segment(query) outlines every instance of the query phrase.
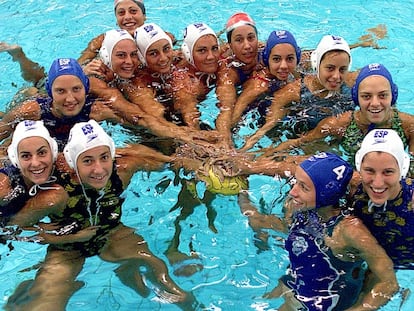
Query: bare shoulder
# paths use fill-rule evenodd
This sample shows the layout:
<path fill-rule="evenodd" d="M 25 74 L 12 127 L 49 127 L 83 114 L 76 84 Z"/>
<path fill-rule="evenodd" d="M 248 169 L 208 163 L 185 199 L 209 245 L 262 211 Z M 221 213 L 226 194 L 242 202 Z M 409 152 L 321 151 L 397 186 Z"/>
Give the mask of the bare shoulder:
<path fill-rule="evenodd" d="M 369 243 L 371 240 L 376 241 L 372 235 L 368 229 L 364 224 L 361 219 L 355 216 L 348 215 L 339 223 L 341 234 L 347 242 L 355 247 L 360 244 Z"/>

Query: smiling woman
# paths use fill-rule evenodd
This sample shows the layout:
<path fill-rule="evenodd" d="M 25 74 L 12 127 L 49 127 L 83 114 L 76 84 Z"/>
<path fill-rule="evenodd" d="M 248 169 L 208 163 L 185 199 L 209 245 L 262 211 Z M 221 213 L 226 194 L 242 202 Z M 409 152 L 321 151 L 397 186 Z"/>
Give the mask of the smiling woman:
<path fill-rule="evenodd" d="M 100 121 L 109 118 L 116 120 L 117 116 L 107 107 L 88 95 L 90 86 L 88 77 L 84 74 L 82 69 L 75 59 L 67 58 L 61 58 L 53 61 L 49 71 L 46 83 L 47 96 L 38 95 L 31 99 L 14 108 L 4 115 L 0 122 L 0 126 L 2 130 L 1 139 L 8 137 L 12 131 L 16 122 L 23 118 L 35 120 L 43 120 L 46 126 L 58 143 L 61 151 L 68 138 L 69 131 L 74 124 L 81 121 L 87 121 L 91 118 Z"/>
<path fill-rule="evenodd" d="M 410 164 L 410 158 L 398 133 L 391 129 L 375 129 L 366 135 L 355 157 L 356 166 L 361 175 L 361 183 L 358 187 L 353 204 L 355 215 L 362 219 L 371 232 L 393 261 L 395 269 L 414 269 L 414 264 L 412 260 L 412 254 L 414 250 L 413 234 L 414 222 L 411 207 L 414 190 L 412 178 L 406 178 Z"/>
<path fill-rule="evenodd" d="M 1 204 L 0 217 L 2 226 L 7 225 L 11 225 L 28 226 L 36 223 L 45 216 L 51 214 L 61 214 L 66 203 L 67 196 L 63 188 L 55 183 L 56 178 L 53 174 L 58 151 L 57 143 L 51 136 L 41 121 L 33 121 L 25 120 L 18 124 L 13 134 L 11 143 L 6 151 L 11 162 L 6 162 L 0 171 L 1 194 Z M 55 198 L 61 198 L 56 201 Z"/>

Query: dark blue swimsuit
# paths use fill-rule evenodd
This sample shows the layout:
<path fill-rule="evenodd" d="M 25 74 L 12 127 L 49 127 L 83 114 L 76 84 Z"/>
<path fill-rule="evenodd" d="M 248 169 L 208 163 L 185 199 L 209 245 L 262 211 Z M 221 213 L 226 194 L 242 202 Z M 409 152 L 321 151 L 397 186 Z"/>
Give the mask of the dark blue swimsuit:
<path fill-rule="evenodd" d="M 19 169 L 14 166 L 9 162 L 4 165 L 4 167 L 0 168 L 0 172 L 8 176 L 11 184 L 12 190 L 4 199 L 3 197 L 3 202 L 0 208 L 0 213 L 1 225 L 5 226 L 11 217 L 21 210 L 30 198 L 29 191 L 24 181 Z"/>
<path fill-rule="evenodd" d="M 57 140 L 58 146 L 59 151 L 61 152 L 67 142 L 70 130 L 73 126 L 75 124 L 79 122 L 86 122 L 90 120 L 91 107 L 94 102 L 95 98 L 88 95 L 86 98 L 85 104 L 79 114 L 73 117 L 65 117 L 59 118 L 53 115 L 51 111 L 52 101 L 51 97 L 39 97 L 35 100 L 39 103 L 41 110 L 41 120 L 43 120 L 45 126 L 49 131 L 51 136 Z"/>
<path fill-rule="evenodd" d="M 395 269 L 409 269 L 414 270 L 414 212 L 412 204 L 414 189 L 413 180 L 408 178 L 401 181 L 402 189 L 398 196 L 395 199 L 387 201 L 386 206 L 368 208 L 369 197 L 363 189 L 362 185 L 360 185 L 354 197 L 353 206 L 353 211 L 355 215 L 361 219 L 383 248 L 394 263 Z"/>
<path fill-rule="evenodd" d="M 308 88 L 304 82 L 302 77 L 301 84 L 301 98 L 299 103 L 295 102 L 288 106 L 286 108 L 288 112 L 286 116 L 277 127 L 278 130 L 283 132 L 288 138 L 297 138 L 298 136 L 315 128 L 320 121 L 328 117 L 338 115 L 344 112 L 355 110 L 356 106 L 351 97 L 351 89 L 346 84 L 342 84 L 340 92 L 336 93 L 332 96 L 327 98 L 322 98 L 312 93 Z"/>
<path fill-rule="evenodd" d="M 364 274 L 363 261 L 350 262 L 342 261 L 335 257 L 330 250 L 324 243 L 324 235 L 331 235 L 335 225 L 343 219 L 344 215 L 341 214 L 332 218 L 326 223 L 322 223 L 318 215 L 314 209 L 309 211 L 297 213 L 285 244 L 286 249 L 289 253 L 290 263 L 289 275 L 281 279 L 286 285 L 294 290 L 295 296 L 304 306 L 304 310 L 343 310 L 353 305 L 357 299 L 362 287 Z"/>

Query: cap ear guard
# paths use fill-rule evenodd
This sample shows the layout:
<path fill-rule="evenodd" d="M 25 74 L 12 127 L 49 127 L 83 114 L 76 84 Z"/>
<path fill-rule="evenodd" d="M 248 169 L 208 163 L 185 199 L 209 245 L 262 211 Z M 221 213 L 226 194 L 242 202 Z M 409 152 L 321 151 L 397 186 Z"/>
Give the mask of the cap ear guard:
<path fill-rule="evenodd" d="M 71 157 L 70 152 L 68 148 L 64 148 L 63 152 L 64 154 L 65 159 L 67 163 L 71 169 L 75 169 L 76 167 L 76 162 L 75 164 Z M 71 139 L 70 137 L 69 139 Z"/>
<path fill-rule="evenodd" d="M 401 170 L 401 177 L 404 178 L 406 177 L 409 171 L 410 167 L 410 158 L 408 154 L 406 154 L 408 153 L 404 154 L 404 157 Z"/>
<path fill-rule="evenodd" d="M 181 50 L 187 62 L 193 65 L 194 65 L 194 63 L 192 57 L 192 51 L 190 51 L 190 48 L 186 42 L 185 37 L 186 39 L 189 34 L 189 27 L 191 27 L 191 25 L 185 28 L 183 38 L 184 38 L 183 42 L 181 46 Z"/>
<path fill-rule="evenodd" d="M 99 55 L 103 63 L 107 66 L 112 69 L 111 62 L 111 57 L 110 57 L 108 49 L 104 46 L 102 46 L 99 51 Z"/>
<path fill-rule="evenodd" d="M 392 98 L 391 105 L 395 105 L 397 101 L 398 97 L 398 87 L 395 83 L 391 83 L 391 88 Z"/>
<path fill-rule="evenodd" d="M 357 171 L 360 172 L 361 168 L 362 160 L 362 152 L 360 148 L 356 153 L 355 156 L 355 166 Z"/>
<path fill-rule="evenodd" d="M 317 72 L 317 54 L 316 50 L 315 50 L 311 52 L 310 58 L 311 64 L 313 71 Z"/>
<path fill-rule="evenodd" d="M 300 63 L 302 52 L 301 48 L 298 46 L 296 46 L 295 51 L 297 59 L 297 65 Z"/>
<path fill-rule="evenodd" d="M 181 50 L 184 56 L 188 63 L 194 65 L 194 62 L 192 58 L 192 54 L 190 50 L 188 45 L 185 43 L 184 42 L 181 46 Z"/>
<path fill-rule="evenodd" d="M 7 150 L 8 156 L 9 159 L 13 166 L 14 166 L 20 169 L 20 165 L 19 164 L 17 152 L 16 148 L 13 147 L 15 146 L 9 145 Z"/>
<path fill-rule="evenodd" d="M 359 84 L 356 84 L 356 83 L 352 86 L 351 91 L 351 93 L 352 99 L 355 104 L 355 105 L 359 105 L 358 92 Z"/>

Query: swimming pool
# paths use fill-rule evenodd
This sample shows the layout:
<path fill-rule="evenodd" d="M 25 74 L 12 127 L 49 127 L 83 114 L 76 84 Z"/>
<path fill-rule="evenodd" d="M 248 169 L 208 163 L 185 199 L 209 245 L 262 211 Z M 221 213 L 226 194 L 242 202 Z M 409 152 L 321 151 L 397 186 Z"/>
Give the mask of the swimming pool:
<path fill-rule="evenodd" d="M 400 90 L 398 104 L 402 111 L 414 113 L 410 104 L 414 101 L 414 91 L 409 84 L 414 78 L 412 67 L 414 57 L 412 53 L 414 0 L 401 3 L 386 3 L 382 1 L 350 0 L 345 6 L 338 1 L 273 1 L 267 0 L 209 1 L 205 0 L 191 1 L 146 0 L 147 19 L 157 23 L 180 39 L 182 30 L 188 24 L 195 21 L 205 21 L 218 32 L 222 29 L 228 17 L 236 11 L 245 10 L 257 21 L 260 39 L 264 40 L 271 30 L 282 28 L 292 30 L 302 48 L 313 48 L 322 35 L 330 33 L 341 35 L 350 43 L 356 42 L 366 29 L 384 23 L 387 27 L 389 36 L 378 43 L 388 48 L 379 50 L 358 48 L 353 51 L 353 68 L 358 68 L 370 62 L 383 62 L 391 71 Z M 253 233 L 241 214 L 235 197 L 220 196 L 213 203 L 218 215 L 215 223 L 218 233 L 213 232 L 208 228 L 205 205 L 197 206 L 192 214 L 182 224 L 183 232 L 179 249 L 187 253 L 190 246 L 199 253 L 204 269 L 190 277 L 173 277 L 185 290 L 193 290 L 195 296 L 211 310 L 276 310 L 281 301 L 262 299 L 262 295 L 274 287 L 280 275 L 284 274 L 288 260 L 277 237 L 271 238 L 268 250 L 261 250 L 254 242 Z M 0 40 L 20 44 L 29 56 L 47 68 L 54 58 L 67 56 L 76 58 L 91 38 L 115 26 L 112 1 L 17 0 L 13 1 L 0 0 Z M 149 173 L 137 173 L 127 191 L 123 220 L 125 224 L 136 228 L 149 244 L 150 249 L 167 263 L 164 253 L 174 233 L 173 224 L 179 211 L 170 212 L 171 207 L 176 203 L 180 187 L 173 184 L 173 173 L 166 171 Z M 67 310 L 177 310 L 177 306 L 164 304 L 152 296 L 144 299 L 120 283 L 113 271 L 116 266 L 94 257 L 88 259 L 78 279 L 85 282 L 85 286 L 72 297 Z M 19 283 L 34 276 L 36 269 L 29 269 L 44 258 L 46 246 L 13 241 L 13 251 L 6 245 L 0 245 L 0 293 L 3 305 Z M 19 68 L 6 53 L 0 53 L 0 110 L 4 110 L 8 102 L 18 89 L 26 83 L 21 79 Z M 268 212 L 280 212 L 280 203 L 273 207 L 271 203 L 280 198 L 280 183 L 273 178 L 254 175 L 249 179 L 254 201 Z M 410 287 L 414 279 L 414 272 L 398 272 L 399 283 L 405 287 Z M 414 298 L 410 297 L 401 310 L 413 310 Z M 383 310 L 398 310 L 398 300 Z"/>

